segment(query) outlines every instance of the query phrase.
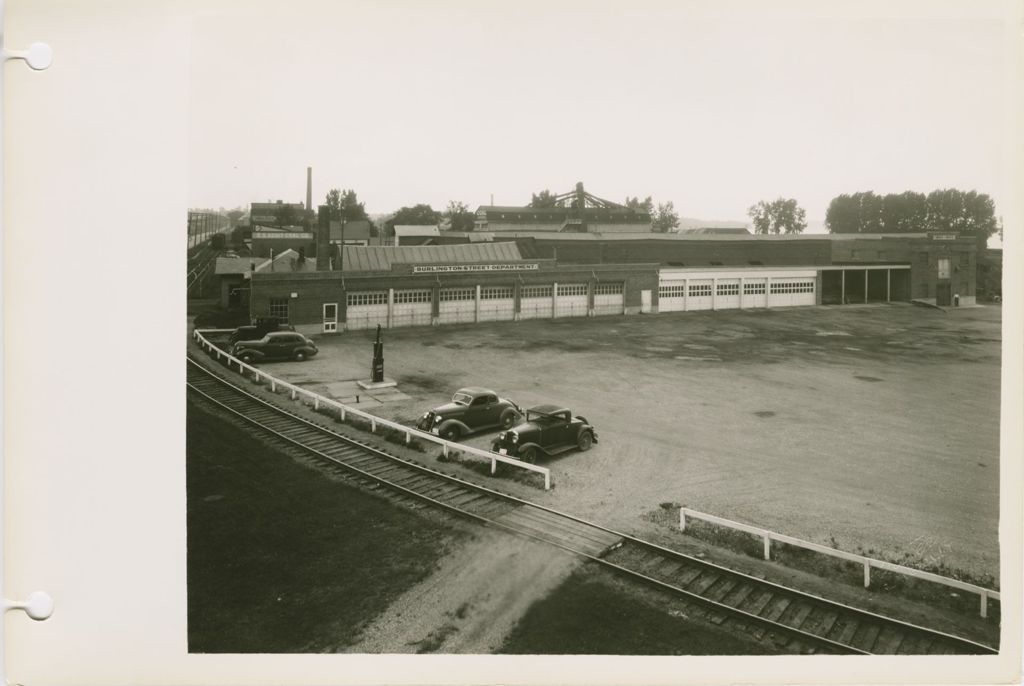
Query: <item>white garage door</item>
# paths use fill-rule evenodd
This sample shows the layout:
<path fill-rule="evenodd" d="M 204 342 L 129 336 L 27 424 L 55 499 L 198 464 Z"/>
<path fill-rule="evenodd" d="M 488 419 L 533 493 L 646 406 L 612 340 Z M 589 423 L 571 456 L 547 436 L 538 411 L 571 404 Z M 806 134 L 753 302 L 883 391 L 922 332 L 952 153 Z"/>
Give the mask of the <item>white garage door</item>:
<path fill-rule="evenodd" d="M 520 292 L 520 319 L 553 318 L 553 285 L 533 285 L 531 286 L 522 286 Z"/>
<path fill-rule="evenodd" d="M 480 300 L 479 321 L 489 321 L 512 320 L 514 316 L 514 305 L 513 290 L 512 286 L 504 287 L 489 287 L 481 287 Z"/>
<path fill-rule="evenodd" d="M 738 277 L 737 279 L 719 279 L 716 285 L 716 290 L 715 309 L 730 309 L 739 307 L 739 297 L 740 285 Z"/>
<path fill-rule="evenodd" d="M 416 290 L 395 290 L 394 295 L 394 302 L 392 310 L 392 327 L 430 325 L 432 312 L 432 295 L 430 289 L 418 289 Z"/>
<path fill-rule="evenodd" d="M 659 286 L 658 312 L 681 311 L 685 309 L 685 293 L 686 287 L 685 282 L 679 282 Z"/>
<path fill-rule="evenodd" d="M 710 309 L 712 308 L 712 295 L 713 281 L 710 279 L 702 280 L 694 279 L 688 281 L 688 289 L 687 304 L 686 308 L 688 311 Z"/>
<path fill-rule="evenodd" d="M 743 287 L 743 308 L 760 308 L 766 306 L 766 278 L 758 279 L 745 279 Z"/>
<path fill-rule="evenodd" d="M 347 295 L 346 325 L 348 329 L 360 329 L 375 328 L 378 324 L 387 327 L 388 295 L 386 291 L 374 291 L 370 292 L 352 292 Z"/>
<path fill-rule="evenodd" d="M 555 317 L 586 316 L 588 307 L 587 283 L 579 284 L 557 284 L 558 291 L 555 306 Z"/>
<path fill-rule="evenodd" d="M 476 288 L 446 288 L 440 290 L 439 317 L 439 323 L 473 323 L 476 318 Z"/>
<path fill-rule="evenodd" d="M 770 286 L 769 302 L 771 306 L 802 306 L 815 304 L 815 280 L 811 278 L 792 277 L 773 279 Z"/>
<path fill-rule="evenodd" d="M 623 314 L 624 310 L 624 285 L 621 281 L 617 283 L 599 283 L 595 285 L 594 298 L 594 307 L 595 315 L 614 315 Z"/>

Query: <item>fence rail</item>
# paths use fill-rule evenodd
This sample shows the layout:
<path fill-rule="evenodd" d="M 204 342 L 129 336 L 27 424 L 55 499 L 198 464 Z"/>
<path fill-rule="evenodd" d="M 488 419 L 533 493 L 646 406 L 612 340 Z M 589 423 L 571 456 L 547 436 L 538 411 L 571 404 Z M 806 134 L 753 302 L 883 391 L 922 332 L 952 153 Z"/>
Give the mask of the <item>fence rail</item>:
<path fill-rule="evenodd" d="M 454 450 L 490 461 L 492 475 L 496 472 L 498 462 L 541 474 L 544 478 L 544 490 L 550 490 L 551 483 L 550 469 L 498 454 L 447 440 L 426 432 L 378 417 L 372 414 L 351 407 L 308 390 L 281 380 L 251 365 L 245 363 L 222 350 L 206 338 L 205 334 L 227 333 L 234 330 L 228 329 L 193 330 L 193 336 L 202 349 L 213 352 L 219 360 L 223 358 L 227 360 L 229 369 L 236 366 L 240 374 L 252 373 L 254 380 L 266 380 L 270 385 L 272 391 L 276 393 L 278 386 L 290 391 L 290 399 L 295 400 L 301 396 L 313 401 L 314 410 L 319 410 L 323 406 L 335 409 L 343 422 L 349 414 L 370 422 L 372 433 L 376 433 L 378 425 L 405 433 L 406 445 L 414 438 L 441 445 L 444 455 L 448 456 L 450 451 Z"/>
<path fill-rule="evenodd" d="M 1000 600 L 1000 595 L 998 591 L 928 572 L 836 549 L 712 515 L 681 507 L 680 512 L 680 531 L 685 531 L 687 517 L 746 532 L 763 539 L 763 555 L 765 560 L 770 560 L 772 541 L 788 544 L 857 563 L 863 565 L 864 573 L 864 587 L 869 588 L 871 579 L 870 574 L 871 568 L 881 569 L 940 584 L 979 595 L 980 603 L 980 616 L 986 618 L 988 599 Z"/>

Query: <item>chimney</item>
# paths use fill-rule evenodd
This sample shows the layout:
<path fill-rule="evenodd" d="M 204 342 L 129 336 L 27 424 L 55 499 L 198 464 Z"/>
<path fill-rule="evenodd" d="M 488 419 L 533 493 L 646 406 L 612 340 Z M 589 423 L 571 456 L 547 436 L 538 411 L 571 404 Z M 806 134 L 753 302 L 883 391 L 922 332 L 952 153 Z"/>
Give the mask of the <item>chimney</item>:
<path fill-rule="evenodd" d="M 329 208 L 325 205 L 318 206 L 318 220 L 316 236 L 316 271 L 330 271 L 330 256 L 329 252 L 330 240 L 330 217 Z"/>
<path fill-rule="evenodd" d="M 306 208 L 307 212 L 312 212 L 312 167 L 307 167 L 307 178 L 306 201 Z"/>

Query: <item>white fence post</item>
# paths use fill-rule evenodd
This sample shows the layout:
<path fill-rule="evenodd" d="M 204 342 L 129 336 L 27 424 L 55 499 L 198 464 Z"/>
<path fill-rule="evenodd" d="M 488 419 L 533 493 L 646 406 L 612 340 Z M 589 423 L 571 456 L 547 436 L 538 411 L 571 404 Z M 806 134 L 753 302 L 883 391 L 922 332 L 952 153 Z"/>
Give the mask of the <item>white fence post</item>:
<path fill-rule="evenodd" d="M 763 537 L 763 555 L 765 560 L 770 560 L 771 540 L 770 536 L 766 533 Z"/>
<path fill-rule="evenodd" d="M 870 583 L 870 560 L 866 559 L 864 561 L 864 587 L 869 589 Z"/>
<path fill-rule="evenodd" d="M 345 421 L 346 417 L 346 410 L 344 406 L 340 406 L 340 417 L 341 421 Z"/>
<path fill-rule="evenodd" d="M 986 591 L 982 590 L 980 594 L 980 616 L 983 618 L 987 618 L 987 607 L 988 595 Z"/>
<path fill-rule="evenodd" d="M 411 440 L 411 435 L 409 431 L 405 431 L 405 444 L 409 444 Z"/>
<path fill-rule="evenodd" d="M 491 473 L 493 476 L 496 472 L 496 468 L 497 460 L 493 458 L 491 460 Z"/>
<path fill-rule="evenodd" d="M 447 442 L 446 442 L 442 444 L 443 454 L 446 458 L 449 455 L 448 444 Z"/>
<path fill-rule="evenodd" d="M 270 377 L 271 381 L 271 391 L 276 393 L 276 381 L 274 377 Z"/>
<path fill-rule="evenodd" d="M 314 410 L 319 410 L 319 396 L 314 396 Z"/>
<path fill-rule="evenodd" d="M 550 472 L 545 472 L 545 490 L 550 490 Z"/>
<path fill-rule="evenodd" d="M 290 397 L 292 401 L 296 400 L 297 394 L 296 389 L 293 387 L 291 390 Z"/>
<path fill-rule="evenodd" d="M 679 527 L 681 532 L 685 532 L 686 524 L 685 512 L 683 508 L 681 508 L 679 513 L 680 517 Z"/>
<path fill-rule="evenodd" d="M 371 418 L 371 433 L 375 433 L 376 429 L 376 423 L 375 419 Z"/>

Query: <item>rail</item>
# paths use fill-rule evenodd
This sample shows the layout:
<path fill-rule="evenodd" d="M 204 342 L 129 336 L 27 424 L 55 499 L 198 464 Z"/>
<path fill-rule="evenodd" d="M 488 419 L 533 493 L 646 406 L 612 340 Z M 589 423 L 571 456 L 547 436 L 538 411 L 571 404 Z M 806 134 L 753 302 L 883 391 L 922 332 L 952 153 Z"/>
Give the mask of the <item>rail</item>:
<path fill-rule="evenodd" d="M 429 433 L 378 417 L 370 413 L 356 409 L 308 390 L 281 380 L 238 359 L 224 351 L 208 340 L 204 334 L 229 333 L 233 329 L 205 329 L 193 331 L 193 336 L 202 349 L 214 353 L 219 360 L 226 357 L 228 368 L 236 365 L 240 374 L 251 372 L 255 380 L 267 380 L 273 393 L 279 386 L 289 391 L 291 399 L 295 400 L 301 396 L 313 401 L 313 410 L 319 410 L 321 406 L 333 408 L 339 412 L 340 419 L 344 422 L 349 414 L 370 422 L 371 433 L 376 433 L 378 425 L 405 433 L 405 444 L 410 443 L 413 437 L 442 446 L 443 453 L 447 458 L 449 451 L 454 450 L 490 461 L 491 474 L 496 473 L 498 462 L 541 474 L 544 478 L 544 490 L 550 490 L 551 484 L 550 469 L 469 446 L 449 441 Z"/>
<path fill-rule="evenodd" d="M 1000 600 L 1000 595 L 998 591 L 928 572 L 832 548 L 764 529 L 693 510 L 685 507 L 680 507 L 680 531 L 686 531 L 686 516 L 748 533 L 762 538 L 764 560 L 770 560 L 772 540 L 862 564 L 864 571 L 864 588 L 870 587 L 870 571 L 873 567 L 940 584 L 980 595 L 980 617 L 986 618 L 988 599 Z"/>

